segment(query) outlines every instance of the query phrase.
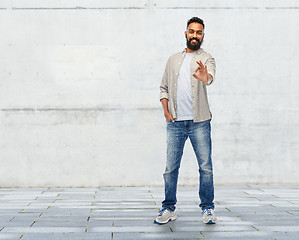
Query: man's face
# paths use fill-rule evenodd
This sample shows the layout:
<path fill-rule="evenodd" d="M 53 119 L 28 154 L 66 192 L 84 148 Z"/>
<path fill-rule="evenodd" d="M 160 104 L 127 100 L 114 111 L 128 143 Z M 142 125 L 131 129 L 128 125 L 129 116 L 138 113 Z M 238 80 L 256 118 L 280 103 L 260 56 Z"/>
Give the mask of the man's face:
<path fill-rule="evenodd" d="M 204 25 L 195 22 L 190 24 L 189 25 L 186 32 L 185 30 L 185 34 L 187 42 L 187 47 L 191 50 L 198 50 L 200 47 L 204 37 L 203 26 Z"/>

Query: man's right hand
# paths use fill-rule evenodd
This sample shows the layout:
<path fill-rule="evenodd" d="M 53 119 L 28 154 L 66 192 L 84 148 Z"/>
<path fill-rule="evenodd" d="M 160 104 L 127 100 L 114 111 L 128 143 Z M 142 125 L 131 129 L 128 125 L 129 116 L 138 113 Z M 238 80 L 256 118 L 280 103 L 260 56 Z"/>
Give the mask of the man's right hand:
<path fill-rule="evenodd" d="M 170 121 L 175 122 L 172 115 L 168 112 L 165 112 L 164 115 L 166 119 L 166 121 Z"/>
<path fill-rule="evenodd" d="M 168 108 L 168 99 L 164 98 L 162 98 L 161 101 L 164 111 L 164 115 L 166 119 L 166 121 L 170 121 L 175 122 L 172 115 L 169 113 Z"/>

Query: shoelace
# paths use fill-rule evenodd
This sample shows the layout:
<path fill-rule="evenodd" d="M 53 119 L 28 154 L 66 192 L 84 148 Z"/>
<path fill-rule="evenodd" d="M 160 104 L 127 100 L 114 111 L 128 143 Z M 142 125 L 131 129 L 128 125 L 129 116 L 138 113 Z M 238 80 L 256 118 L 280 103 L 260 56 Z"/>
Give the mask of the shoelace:
<path fill-rule="evenodd" d="M 159 215 L 157 216 L 162 216 L 165 212 L 167 208 L 163 208 L 163 209 L 159 211 Z"/>
<path fill-rule="evenodd" d="M 206 209 L 205 211 L 207 214 L 207 215 L 211 216 L 212 214 L 211 210 L 213 209 L 208 208 L 210 209 Z"/>

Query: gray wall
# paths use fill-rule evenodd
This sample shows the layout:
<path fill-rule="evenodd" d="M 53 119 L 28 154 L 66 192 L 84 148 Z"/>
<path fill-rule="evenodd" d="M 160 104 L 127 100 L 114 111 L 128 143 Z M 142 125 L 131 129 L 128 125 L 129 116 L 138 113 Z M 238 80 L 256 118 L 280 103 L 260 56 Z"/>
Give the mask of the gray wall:
<path fill-rule="evenodd" d="M 206 34 L 203 48 L 216 58 L 217 68 L 215 83 L 208 87 L 209 99 L 213 115 L 212 123 L 214 174 L 215 184 L 274 183 L 299 183 L 298 164 L 299 126 L 299 46 L 299 3 L 295 1 L 187 1 L 137 0 L 127 1 L 45 0 L 0 1 L 0 67 L 0 135 L 0 187 L 72 186 L 87 187 L 108 185 L 119 186 L 161 185 L 165 162 L 165 122 L 159 99 L 159 86 L 167 59 L 172 54 L 185 48 L 184 32 L 187 19 L 193 16 L 204 18 L 206 25 Z M 179 180 L 181 184 L 198 184 L 197 165 L 189 141 L 184 154 Z"/>

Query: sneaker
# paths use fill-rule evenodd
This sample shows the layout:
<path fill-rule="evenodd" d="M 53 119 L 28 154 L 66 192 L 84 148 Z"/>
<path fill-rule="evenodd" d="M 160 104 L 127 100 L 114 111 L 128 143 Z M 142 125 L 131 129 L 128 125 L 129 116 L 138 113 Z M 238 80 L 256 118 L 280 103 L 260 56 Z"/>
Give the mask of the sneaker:
<path fill-rule="evenodd" d="M 216 217 L 213 209 L 211 208 L 208 208 L 204 209 L 202 213 L 203 217 L 203 222 L 207 224 L 215 224 L 217 222 L 217 218 Z"/>
<path fill-rule="evenodd" d="M 158 216 L 154 221 L 155 224 L 159 224 L 160 225 L 168 223 L 169 221 L 173 221 L 177 219 L 177 217 L 175 211 L 172 211 L 166 208 L 163 208 L 160 212 L 159 210 L 159 214 Z"/>

